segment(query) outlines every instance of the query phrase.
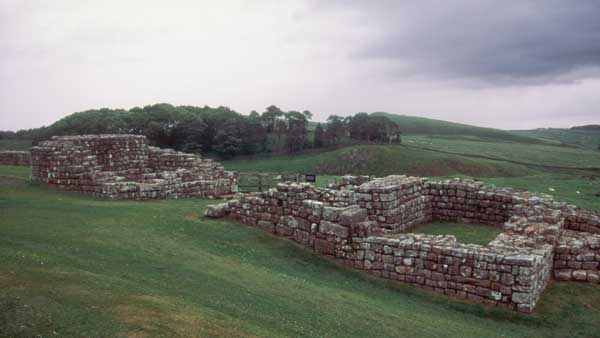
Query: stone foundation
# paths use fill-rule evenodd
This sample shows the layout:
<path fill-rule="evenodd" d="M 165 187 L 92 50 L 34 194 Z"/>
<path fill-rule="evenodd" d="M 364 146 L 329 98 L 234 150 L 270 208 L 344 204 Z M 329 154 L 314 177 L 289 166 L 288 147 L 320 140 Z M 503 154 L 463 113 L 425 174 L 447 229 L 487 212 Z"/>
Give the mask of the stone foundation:
<path fill-rule="evenodd" d="M 317 188 L 308 184 L 280 184 L 267 192 L 240 194 L 233 200 L 209 207 L 206 215 L 212 217 L 227 217 L 297 242 L 350 267 L 366 271 L 379 277 L 413 284 L 419 287 L 476 302 L 504 307 L 524 312 L 532 312 L 551 275 L 561 279 L 577 280 L 597 283 L 599 236 L 566 229 L 567 228 L 594 229 L 597 215 L 552 200 L 550 196 L 497 188 L 469 180 L 430 182 L 423 178 L 399 176 L 389 176 L 384 178 L 361 182 L 355 178 L 345 177 L 340 184 L 328 189 Z M 416 225 L 434 220 L 455 221 L 492 224 L 503 228 L 504 232 L 487 245 L 461 244 L 452 236 L 439 236 L 405 233 Z"/>
<path fill-rule="evenodd" d="M 234 173 L 225 171 L 221 165 L 209 159 L 203 159 L 196 155 L 183 153 L 168 149 L 161 149 L 148 146 L 146 136 L 130 135 L 87 135 L 83 136 L 73 136 L 53 137 L 51 141 L 42 142 L 36 147 L 32 148 L 32 176 L 34 180 L 46 183 L 62 190 L 79 192 L 83 194 L 112 199 L 151 199 L 174 198 L 212 198 L 229 194 L 235 190 L 237 178 Z"/>
<path fill-rule="evenodd" d="M 26 166 L 31 166 L 31 154 L 26 151 L 0 151 L 0 165 Z"/>

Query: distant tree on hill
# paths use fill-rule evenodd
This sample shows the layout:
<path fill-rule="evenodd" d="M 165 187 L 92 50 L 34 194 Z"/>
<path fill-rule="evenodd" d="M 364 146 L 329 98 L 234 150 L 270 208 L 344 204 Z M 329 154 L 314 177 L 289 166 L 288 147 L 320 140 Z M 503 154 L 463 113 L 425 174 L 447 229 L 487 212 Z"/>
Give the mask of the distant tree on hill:
<path fill-rule="evenodd" d="M 344 119 L 337 115 L 330 115 L 327 120 L 326 131 L 326 136 L 325 134 L 326 141 L 326 145 L 334 145 L 339 143 L 340 139 L 344 136 L 346 128 L 344 124 Z"/>
<path fill-rule="evenodd" d="M 181 150 L 187 152 L 194 153 L 198 153 L 204 151 L 205 144 L 207 143 L 207 134 L 208 126 L 206 122 L 201 118 L 197 118 L 190 122 L 187 126 L 179 128 L 175 133 L 178 138 L 177 142 L 179 145 Z"/>
<path fill-rule="evenodd" d="M 320 148 L 325 146 L 326 144 L 326 134 L 323 128 L 322 127 L 321 123 L 318 123 L 315 128 L 314 135 L 313 147 L 316 148 Z"/>
<path fill-rule="evenodd" d="M 306 145 L 307 141 L 307 123 L 308 125 L 307 115 L 304 114 L 297 111 L 290 111 L 285 114 L 287 124 L 286 145 L 287 150 L 291 153 L 295 153 L 303 151 Z"/>
<path fill-rule="evenodd" d="M 267 107 L 265 112 L 263 112 L 261 116 L 264 122 L 264 124 L 267 130 L 267 132 L 273 132 L 277 126 L 277 120 L 283 117 L 284 113 L 281 109 L 274 105 L 270 105 L 272 106 Z"/>
<path fill-rule="evenodd" d="M 313 117 L 309 110 L 284 112 L 275 105 L 268 106 L 263 114 L 253 111 L 248 116 L 240 114 L 225 106 L 216 107 L 176 106 L 165 103 L 142 106 L 127 110 L 106 108 L 75 113 L 57 121 L 50 126 L 14 132 L 0 132 L 0 139 L 24 139 L 33 140 L 34 144 L 55 135 L 99 134 L 108 133 L 127 133 L 145 135 L 151 145 L 190 152 L 216 153 L 223 156 L 231 156 L 284 150 L 290 153 L 299 153 L 310 145 L 316 148 L 339 144 L 349 138 L 355 141 L 385 144 L 401 142 L 399 126 L 386 117 L 371 114 L 361 113 L 343 118 L 337 115 L 330 115 L 325 124 L 317 124 L 312 145 L 308 137 L 308 121 Z M 270 144 L 269 140 L 277 140 Z"/>

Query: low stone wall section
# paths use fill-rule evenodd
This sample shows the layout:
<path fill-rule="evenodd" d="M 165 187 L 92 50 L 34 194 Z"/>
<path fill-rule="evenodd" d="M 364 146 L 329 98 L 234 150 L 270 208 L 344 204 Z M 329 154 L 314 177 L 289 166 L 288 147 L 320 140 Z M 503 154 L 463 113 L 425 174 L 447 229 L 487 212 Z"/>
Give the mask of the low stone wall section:
<path fill-rule="evenodd" d="M 83 194 L 112 199 L 151 199 L 174 198 L 208 198 L 231 194 L 235 189 L 237 179 L 235 173 L 225 171 L 221 165 L 211 160 L 203 159 L 196 155 L 156 148 L 148 146 L 146 137 L 137 135 L 87 135 L 55 137 L 50 141 L 45 141 L 32 149 L 32 175 L 33 179 L 67 191 L 75 191 Z"/>
<path fill-rule="evenodd" d="M 565 230 L 559 240 L 556 250 L 554 262 L 554 278 L 558 280 L 565 280 L 586 282 L 593 283 L 600 283 L 600 234 L 592 234 L 569 230 Z"/>
<path fill-rule="evenodd" d="M 31 156 L 30 152 L 24 151 L 0 151 L 0 165 L 24 166 L 31 166 Z"/>

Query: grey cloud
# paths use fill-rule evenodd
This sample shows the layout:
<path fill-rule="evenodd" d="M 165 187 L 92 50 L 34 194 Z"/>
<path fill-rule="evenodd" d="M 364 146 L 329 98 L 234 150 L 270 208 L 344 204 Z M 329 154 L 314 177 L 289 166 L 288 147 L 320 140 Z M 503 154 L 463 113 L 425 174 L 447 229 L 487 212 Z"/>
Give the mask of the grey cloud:
<path fill-rule="evenodd" d="M 403 2 L 397 1 L 382 1 L 373 6 L 373 2 L 351 2 L 360 13 L 361 20 L 355 23 L 375 30 L 372 36 L 354 56 L 369 59 L 382 59 L 398 63 L 399 70 L 391 74 L 399 77 L 407 74 L 443 78 L 456 78 L 498 84 L 510 84 L 516 82 L 541 83 L 551 81 L 572 80 L 592 74 L 578 70 L 600 68 L 600 1 L 562 1 L 558 0 L 542 1 L 436 1 Z M 320 8 L 326 11 L 349 7 L 349 2 L 339 2 L 337 9 L 330 4 Z"/>

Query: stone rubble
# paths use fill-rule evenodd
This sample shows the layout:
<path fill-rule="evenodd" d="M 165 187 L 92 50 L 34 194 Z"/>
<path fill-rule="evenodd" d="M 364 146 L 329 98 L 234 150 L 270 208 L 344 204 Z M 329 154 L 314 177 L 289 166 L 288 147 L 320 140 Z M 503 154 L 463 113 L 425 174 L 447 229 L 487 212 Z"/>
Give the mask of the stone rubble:
<path fill-rule="evenodd" d="M 317 188 L 309 184 L 283 183 L 268 191 L 259 193 L 239 194 L 233 200 L 207 207 L 206 215 L 210 217 L 227 217 L 300 243 L 347 266 L 366 271 L 379 277 L 409 283 L 419 287 L 475 302 L 499 306 L 524 312 L 532 312 L 552 274 L 556 279 L 585 281 L 598 284 L 600 236 L 575 230 L 598 229 L 598 215 L 556 202 L 549 196 L 508 189 L 501 189 L 471 180 L 450 180 L 430 183 L 424 178 L 395 175 L 373 180 L 342 176 L 341 183 L 327 188 Z M 416 225 L 434 220 L 479 223 L 503 227 L 504 232 L 486 246 L 457 243 L 455 237 L 405 233 Z"/>

